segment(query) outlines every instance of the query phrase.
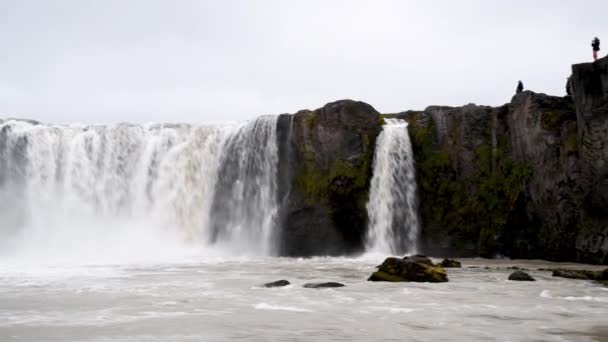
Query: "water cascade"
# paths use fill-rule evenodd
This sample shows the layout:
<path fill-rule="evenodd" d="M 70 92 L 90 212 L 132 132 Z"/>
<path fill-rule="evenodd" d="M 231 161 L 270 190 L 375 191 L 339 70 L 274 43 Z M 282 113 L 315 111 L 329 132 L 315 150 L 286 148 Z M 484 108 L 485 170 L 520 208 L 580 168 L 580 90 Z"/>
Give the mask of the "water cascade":
<path fill-rule="evenodd" d="M 416 185 L 413 155 L 406 122 L 398 119 L 385 119 L 386 123 L 377 139 L 373 165 L 373 173 L 370 190 L 370 197 L 367 206 L 369 221 L 367 237 L 367 250 L 374 252 L 400 254 L 411 254 L 417 252 L 417 240 L 419 229 L 417 212 Z"/>
<path fill-rule="evenodd" d="M 160 254 L 171 250 L 171 244 L 181 247 L 188 245 L 201 249 L 219 242 L 233 246 L 248 246 L 247 250 L 237 247 L 236 251 L 265 255 L 273 253 L 272 239 L 275 226 L 277 207 L 275 178 L 277 171 L 276 117 L 262 117 L 239 126 L 143 125 L 120 124 L 109 126 L 55 126 L 12 120 L 0 122 L 0 254 L 36 255 L 46 257 L 57 255 L 67 258 L 82 258 L 93 255 L 105 258 L 110 254 L 120 258 L 136 254 Z"/>

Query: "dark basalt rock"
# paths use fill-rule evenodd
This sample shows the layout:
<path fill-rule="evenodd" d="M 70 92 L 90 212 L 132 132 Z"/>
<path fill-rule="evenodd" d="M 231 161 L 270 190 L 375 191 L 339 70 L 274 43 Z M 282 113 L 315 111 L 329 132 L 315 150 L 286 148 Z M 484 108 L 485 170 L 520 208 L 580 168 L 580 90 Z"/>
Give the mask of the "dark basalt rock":
<path fill-rule="evenodd" d="M 264 287 L 269 288 L 279 287 L 283 287 L 291 284 L 290 283 L 290 282 L 286 280 L 276 280 L 278 281 L 271 282 L 264 284 Z"/>
<path fill-rule="evenodd" d="M 490 107 L 471 104 L 460 107 L 431 106 L 422 111 L 409 111 L 390 116 L 407 119 L 416 163 L 416 173 L 420 196 L 419 210 L 422 223 L 421 251 L 435 255 L 494 257 L 499 254 L 513 258 L 554 260 L 608 264 L 608 57 L 596 62 L 573 65 L 570 81 L 573 96 L 559 97 L 525 91 L 514 96 L 510 102 L 500 107 Z"/>
<path fill-rule="evenodd" d="M 398 259 L 400 258 L 388 257 L 381 265 L 377 266 L 378 270 L 369 277 L 368 281 L 410 282 L 447 282 L 448 280 L 446 272 L 440 266 L 433 266 L 426 263 L 416 262 L 411 258 Z"/>
<path fill-rule="evenodd" d="M 575 270 L 557 269 L 553 271 L 552 276 L 556 277 L 560 277 L 572 279 L 585 280 L 608 281 L 608 269 L 601 271 L 579 270 Z"/>
<path fill-rule="evenodd" d="M 279 117 L 277 136 L 279 144 L 279 164 L 281 168 L 278 181 L 281 204 L 280 219 L 281 232 L 279 236 L 280 254 L 286 256 L 333 255 L 352 254 L 363 250 L 368 217 L 366 208 L 369 192 L 376 138 L 380 132 L 383 119 L 373 107 L 366 103 L 349 100 L 343 100 L 328 104 L 314 111 L 304 110 L 292 115 L 283 115 Z"/>
<path fill-rule="evenodd" d="M 326 282 L 322 283 L 308 283 L 302 286 L 305 288 L 321 289 L 326 288 L 332 288 L 343 287 L 346 285 L 336 282 Z"/>
<path fill-rule="evenodd" d="M 459 261 L 452 259 L 447 259 L 447 258 L 443 260 L 442 261 L 440 264 L 441 267 L 446 268 L 461 268 L 462 266 L 462 265 Z"/>
<path fill-rule="evenodd" d="M 535 279 L 527 273 L 522 271 L 518 271 L 520 270 L 514 272 L 509 275 L 508 280 L 517 281 L 535 281 Z"/>

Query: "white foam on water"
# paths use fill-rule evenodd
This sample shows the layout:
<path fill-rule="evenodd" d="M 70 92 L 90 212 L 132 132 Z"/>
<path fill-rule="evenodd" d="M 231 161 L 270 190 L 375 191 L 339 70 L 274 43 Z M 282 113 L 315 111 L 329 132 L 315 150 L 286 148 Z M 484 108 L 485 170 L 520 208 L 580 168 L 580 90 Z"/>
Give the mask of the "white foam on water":
<path fill-rule="evenodd" d="M 584 296 L 568 296 L 564 297 L 561 297 L 562 299 L 570 301 L 589 301 L 604 302 L 608 302 L 608 297 L 602 297 Z"/>
<path fill-rule="evenodd" d="M 270 310 L 281 311 L 302 312 L 314 312 L 311 310 L 297 307 L 285 306 L 275 305 L 264 303 L 259 303 L 254 306 L 254 309 L 259 310 Z"/>
<path fill-rule="evenodd" d="M 486 341 L 494 336 L 516 341 L 533 339 L 557 341 L 550 333 L 566 329 L 579 332 L 590 331 L 608 315 L 608 305 L 596 299 L 606 299 L 606 292 L 596 283 L 556 279 L 540 280 L 525 290 L 504 283 L 504 273 L 481 279 L 478 270 L 461 269 L 445 284 L 403 284 L 366 282 L 367 278 L 379 261 L 343 258 L 323 258 L 297 259 L 261 257 L 222 258 L 220 262 L 205 260 L 190 263 L 86 266 L 58 269 L 56 274 L 38 275 L 21 273 L 18 268 L 0 274 L 0 335 L 17 335 L 16 341 L 37 341 L 61 331 L 63 340 L 99 340 L 104 338 L 133 339 L 146 335 L 155 336 L 160 340 L 188 341 L 167 334 L 183 333 L 214 341 L 233 340 L 258 340 L 262 331 L 266 340 L 297 339 L 303 337 L 354 341 L 387 340 L 408 336 L 431 341 L 443 340 Z M 348 284 L 340 291 L 320 291 L 305 289 L 298 285 L 317 281 L 335 281 Z M 276 289 L 261 290 L 251 287 L 278 279 L 286 279 L 296 284 L 287 291 Z M 574 300 L 563 299 L 557 296 L 581 297 Z M 489 265 L 501 265 L 493 261 L 483 261 Z M 540 293 L 556 298 L 546 300 Z"/>

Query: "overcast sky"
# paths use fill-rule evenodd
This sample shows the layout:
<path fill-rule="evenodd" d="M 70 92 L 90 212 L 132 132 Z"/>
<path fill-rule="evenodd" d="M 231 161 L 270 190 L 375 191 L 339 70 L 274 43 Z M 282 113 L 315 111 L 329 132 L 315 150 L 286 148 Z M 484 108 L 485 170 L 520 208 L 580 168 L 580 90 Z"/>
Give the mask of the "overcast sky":
<path fill-rule="evenodd" d="M 306 0 L 300 1 L 259 0 L 173 1 L 140 0 L 56 1 L 0 0 L 0 116 L 26 117 L 54 123 L 80 122 L 110 123 L 120 121 L 145 122 L 193 122 L 241 120 L 264 114 L 274 114 L 317 108 L 328 102 L 345 98 L 366 101 L 382 112 L 422 109 L 431 104 L 458 105 L 469 103 L 499 105 L 509 101 L 520 78 L 528 89 L 562 96 L 571 64 L 592 60 L 590 41 L 596 35 L 605 40 L 602 56 L 608 51 L 608 1 L 462 1 L 353 1 Z"/>

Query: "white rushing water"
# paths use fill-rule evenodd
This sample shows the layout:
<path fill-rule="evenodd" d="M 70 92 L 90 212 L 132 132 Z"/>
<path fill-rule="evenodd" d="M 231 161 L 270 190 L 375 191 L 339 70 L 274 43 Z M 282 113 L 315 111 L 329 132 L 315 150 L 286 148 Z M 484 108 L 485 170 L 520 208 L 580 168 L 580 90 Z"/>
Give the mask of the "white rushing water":
<path fill-rule="evenodd" d="M 417 213 L 416 186 L 414 163 L 414 158 L 407 128 L 407 123 L 399 119 L 385 119 L 386 123 L 377 139 L 373 165 L 373 176 L 371 181 L 370 198 L 367 207 L 369 219 L 367 242 L 367 251 L 398 254 L 413 254 L 417 252 L 417 241 L 419 230 L 419 225 Z"/>
<path fill-rule="evenodd" d="M 464 259 L 462 269 L 449 269 L 449 283 L 378 283 L 365 281 L 382 259 L 311 258 L 313 259 L 249 258 L 228 259 L 210 258 L 177 263 L 28 268 L 19 266 L 8 267 L 0 262 L 0 341 L 87 341 L 91 342 L 174 341 L 345 341 L 537 341 L 558 342 L 605 341 L 608 334 L 608 288 L 593 282 L 551 277 L 551 272 L 536 270 L 542 268 L 584 266 L 537 262 L 519 262 Z M 507 280 L 512 265 L 528 268 L 536 282 L 516 282 Z M 302 288 L 304 283 L 336 280 L 347 286 L 340 288 L 320 290 Z M 286 278 L 292 284 L 282 288 L 262 288 L 260 284 Z"/>
<path fill-rule="evenodd" d="M 145 126 L 124 124 L 109 126 L 53 126 L 17 121 L 8 121 L 0 124 L 0 254 L 13 255 L 18 259 L 112 261 L 120 262 L 150 258 L 160 260 L 180 256 L 190 248 L 194 251 L 216 247 L 233 246 L 232 254 L 270 255 L 277 210 L 276 180 L 277 166 L 276 117 L 262 117 L 244 124 L 233 126 L 152 125 Z"/>

